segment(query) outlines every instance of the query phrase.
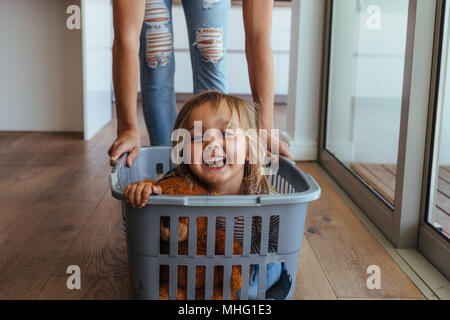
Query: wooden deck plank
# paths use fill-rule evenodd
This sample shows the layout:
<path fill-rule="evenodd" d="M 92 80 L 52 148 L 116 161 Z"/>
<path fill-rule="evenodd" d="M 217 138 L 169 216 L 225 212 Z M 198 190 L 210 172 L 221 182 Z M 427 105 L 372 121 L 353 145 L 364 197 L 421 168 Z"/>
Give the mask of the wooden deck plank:
<path fill-rule="evenodd" d="M 388 180 L 388 182 L 383 181 L 377 174 L 373 172 L 364 164 L 359 163 L 351 164 L 351 169 L 365 181 L 369 185 L 384 198 L 390 203 L 393 204 L 394 202 L 395 190 L 395 186 L 393 189 Z"/>
<path fill-rule="evenodd" d="M 387 170 L 393 175 L 396 176 L 397 166 L 396 164 L 382 164 L 383 167 Z"/>
<path fill-rule="evenodd" d="M 438 208 L 436 207 L 433 213 L 433 221 L 431 222 L 435 222 L 442 226 L 443 230 L 442 230 L 445 235 L 449 238 L 450 238 L 450 219 L 448 215 L 449 214 L 447 214 Z"/>
<path fill-rule="evenodd" d="M 395 192 L 395 188 L 396 176 L 390 171 L 383 166 L 382 166 L 375 164 L 364 164 L 364 166 L 380 179 L 382 180 L 389 190 L 389 192 Z"/>
<path fill-rule="evenodd" d="M 439 177 L 438 182 L 438 190 L 444 195 L 448 198 L 450 199 L 450 183 L 446 182 L 442 177 Z"/>
<path fill-rule="evenodd" d="M 351 164 L 351 168 L 363 179 L 378 192 L 382 195 L 393 205 L 395 190 L 395 185 L 396 165 L 390 164 L 377 164 L 356 163 Z M 440 213 L 443 213 L 439 216 L 440 222 L 437 222 L 443 226 L 446 235 L 450 234 L 450 229 L 446 229 L 450 224 L 450 167 L 440 166 L 439 171 L 438 185 L 437 187 L 438 191 L 436 194 L 436 206 Z M 386 174 L 386 170 L 390 172 L 390 176 Z"/>
<path fill-rule="evenodd" d="M 449 167 L 441 166 L 439 169 L 439 177 L 448 183 L 450 183 L 450 170 L 446 169 Z"/>
<path fill-rule="evenodd" d="M 438 191 L 436 194 L 436 204 L 435 202 L 436 209 L 433 215 L 434 221 L 443 227 L 443 233 L 446 237 L 450 238 L 450 166 L 440 166 L 439 171 L 438 187 Z"/>
<path fill-rule="evenodd" d="M 407 276 L 402 271 L 378 242 L 369 232 L 362 223 L 320 173 L 315 164 L 303 162 L 298 165 L 306 172 L 311 174 L 321 187 L 322 191 L 320 199 L 309 204 L 307 219 L 305 227 L 307 239 L 329 282 L 337 298 L 379 298 L 424 299 L 424 297 Z M 367 289 L 366 282 L 369 275 L 365 272 L 370 265 L 376 265 L 380 267 L 381 273 L 381 289 L 377 290 Z"/>
<path fill-rule="evenodd" d="M 436 207 L 437 207 L 448 215 L 450 216 L 450 199 L 445 196 L 439 189 L 438 192 L 436 194 Z"/>

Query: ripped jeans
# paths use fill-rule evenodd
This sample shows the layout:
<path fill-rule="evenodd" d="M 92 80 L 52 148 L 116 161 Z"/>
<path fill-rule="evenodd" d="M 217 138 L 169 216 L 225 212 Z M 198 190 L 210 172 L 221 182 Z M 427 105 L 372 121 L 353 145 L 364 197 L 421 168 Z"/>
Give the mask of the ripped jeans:
<path fill-rule="evenodd" d="M 173 40 L 172 11 L 172 0 L 146 0 L 146 9 L 143 26 L 140 38 L 140 70 L 142 99 L 144 118 L 152 146 L 171 145 L 170 139 L 177 113 L 174 86 L 174 78 L 175 66 Z M 193 73 L 193 93 L 196 94 L 204 91 L 216 90 L 227 94 L 226 73 L 226 43 L 230 6 L 230 0 L 182 0 L 186 19 L 190 49 L 191 62 Z"/>

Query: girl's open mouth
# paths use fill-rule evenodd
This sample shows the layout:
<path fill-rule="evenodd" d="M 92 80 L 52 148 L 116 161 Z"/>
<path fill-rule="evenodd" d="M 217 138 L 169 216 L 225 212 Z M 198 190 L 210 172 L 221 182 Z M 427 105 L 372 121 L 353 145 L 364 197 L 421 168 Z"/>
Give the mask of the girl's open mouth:
<path fill-rule="evenodd" d="M 209 168 L 223 168 L 226 164 L 226 158 L 224 157 L 217 157 L 206 160 L 202 163 Z"/>

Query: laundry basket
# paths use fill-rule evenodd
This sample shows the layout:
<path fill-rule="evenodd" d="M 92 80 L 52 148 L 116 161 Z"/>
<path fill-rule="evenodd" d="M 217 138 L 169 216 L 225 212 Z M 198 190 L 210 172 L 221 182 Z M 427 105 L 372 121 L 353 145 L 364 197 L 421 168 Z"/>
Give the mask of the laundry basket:
<path fill-rule="evenodd" d="M 179 266 L 187 266 L 187 300 L 195 299 L 196 266 L 205 266 L 205 300 L 211 299 L 213 294 L 214 266 L 223 267 L 223 299 L 229 299 L 231 291 L 230 284 L 232 266 L 241 266 L 243 284 L 239 294 L 240 299 L 248 299 L 249 266 L 259 265 L 259 280 L 257 294 L 258 300 L 266 299 L 266 265 L 270 263 L 283 262 L 292 283 L 285 299 L 291 299 L 294 291 L 299 252 L 301 245 L 308 202 L 318 199 L 320 195 L 320 188 L 310 175 L 304 173 L 291 161 L 281 157 L 277 174 L 269 177 L 272 186 L 278 190 L 280 194 L 255 195 L 209 196 L 155 195 L 150 196 L 146 206 L 142 208 L 134 208 L 125 201 L 123 190 L 130 183 L 148 178 L 153 179 L 170 169 L 170 147 L 144 147 L 131 168 L 126 167 L 126 156 L 122 156 L 113 168 L 109 178 L 112 195 L 122 202 L 122 212 L 127 240 L 127 248 L 133 295 L 137 299 L 159 299 L 160 266 L 169 266 L 169 299 L 177 299 L 177 275 Z M 178 255 L 178 221 L 180 217 L 189 217 L 188 255 Z M 207 246 L 206 255 L 196 255 L 197 228 L 196 224 L 199 217 L 207 217 Z M 215 255 L 215 233 L 217 217 L 226 217 L 225 230 L 226 238 L 224 255 Z M 244 220 L 243 252 L 240 256 L 232 254 L 234 222 L 237 217 Z M 160 254 L 160 217 L 170 217 L 170 249 L 168 254 Z M 261 225 L 260 250 L 257 254 L 251 253 L 251 228 L 253 217 L 259 217 Z M 272 216 L 279 216 L 279 227 L 277 252 L 268 249 L 270 220 Z"/>

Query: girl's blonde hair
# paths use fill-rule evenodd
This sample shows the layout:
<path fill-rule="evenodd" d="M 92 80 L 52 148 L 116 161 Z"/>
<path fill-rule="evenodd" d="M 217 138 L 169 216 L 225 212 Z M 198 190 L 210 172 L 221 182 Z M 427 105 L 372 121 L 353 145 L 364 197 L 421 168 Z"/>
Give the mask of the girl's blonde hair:
<path fill-rule="evenodd" d="M 244 168 L 244 177 L 241 186 L 241 194 L 266 194 L 271 192 L 271 186 L 267 178 L 264 174 L 263 160 L 268 150 L 260 143 L 259 135 L 260 123 L 258 105 L 231 95 L 224 94 L 216 91 L 208 91 L 197 95 L 187 101 L 179 112 L 174 125 L 174 130 L 179 129 L 187 129 L 189 117 L 193 109 L 207 102 L 211 104 L 213 110 L 217 111 L 222 104 L 229 107 L 232 115 L 237 114 L 241 128 L 245 133 L 247 145 L 247 155 L 252 161 L 246 161 Z M 195 176 L 189 167 L 187 163 L 181 163 L 175 167 L 175 174 L 181 178 L 190 185 L 198 184 L 202 186 L 210 192 L 215 191 Z M 257 135 L 248 135 L 249 129 L 254 129 L 253 132 Z M 173 148 L 179 143 L 185 143 L 178 141 L 173 141 Z"/>

